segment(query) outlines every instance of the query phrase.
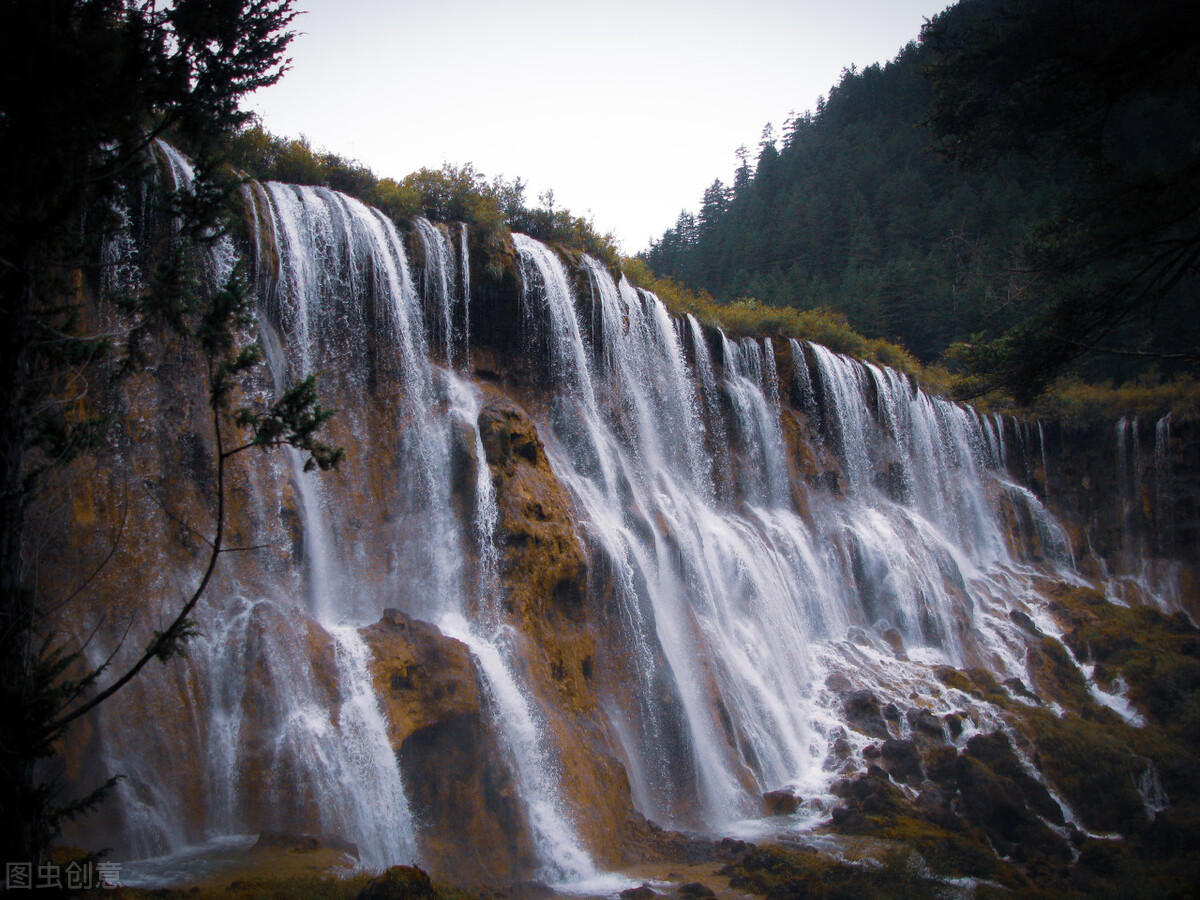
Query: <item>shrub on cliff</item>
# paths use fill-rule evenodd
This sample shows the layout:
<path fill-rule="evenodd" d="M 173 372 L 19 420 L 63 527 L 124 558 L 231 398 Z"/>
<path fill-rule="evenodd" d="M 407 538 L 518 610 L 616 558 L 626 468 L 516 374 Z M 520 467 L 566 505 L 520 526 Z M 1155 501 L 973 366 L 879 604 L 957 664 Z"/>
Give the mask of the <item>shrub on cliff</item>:
<path fill-rule="evenodd" d="M 730 303 L 720 303 L 705 291 L 694 292 L 673 279 L 656 275 L 642 258 L 634 257 L 621 259 L 621 267 L 633 282 L 657 295 L 674 315 L 690 313 L 704 324 L 720 328 L 733 337 L 756 337 L 794 338 L 821 344 L 837 352 L 889 366 L 903 372 L 916 375 L 926 382 L 934 370 L 927 370 L 900 345 L 886 340 L 866 338 L 854 329 L 843 314 L 822 308 L 802 310 L 793 307 L 768 305 L 747 297 Z"/>
<path fill-rule="evenodd" d="M 525 197 L 526 186 L 519 177 L 511 181 L 499 176 L 490 181 L 470 163 L 459 165 L 446 163 L 439 169 L 422 168 L 400 179 L 379 178 L 367 167 L 331 152 L 313 148 L 306 138 L 292 139 L 273 136 L 257 125 L 249 125 L 228 138 L 230 162 L 255 179 L 324 186 L 352 195 L 402 223 L 420 215 L 438 222 L 461 221 L 473 225 L 481 232 L 483 245 L 490 258 L 501 254 L 509 230 L 524 233 L 540 240 L 592 255 L 614 266 L 619 258 L 612 235 L 597 232 L 592 222 L 554 204 L 552 190 L 539 197 L 539 206 L 530 206 Z"/>

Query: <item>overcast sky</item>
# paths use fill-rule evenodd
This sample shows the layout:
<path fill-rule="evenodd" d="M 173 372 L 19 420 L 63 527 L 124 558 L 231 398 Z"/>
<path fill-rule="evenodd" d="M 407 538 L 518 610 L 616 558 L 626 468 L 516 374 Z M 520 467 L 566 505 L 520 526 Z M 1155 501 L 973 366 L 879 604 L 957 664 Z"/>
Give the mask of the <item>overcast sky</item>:
<path fill-rule="evenodd" d="M 703 191 L 717 176 L 729 183 L 739 144 L 755 150 L 765 123 L 779 128 L 790 112 L 812 109 L 846 67 L 890 60 L 948 0 L 728 0 L 609 2 L 506 0 L 297 0 L 299 34 L 289 50 L 293 67 L 278 84 L 250 98 L 268 130 L 284 137 L 307 136 L 315 146 L 361 161 L 380 175 L 399 178 L 419 168 L 471 162 L 487 176 L 520 177 L 528 183 L 528 201 L 553 188 L 556 205 L 593 218 L 600 231 L 612 231 L 627 254 L 637 253 L 674 223 L 681 209 L 696 209 Z"/>

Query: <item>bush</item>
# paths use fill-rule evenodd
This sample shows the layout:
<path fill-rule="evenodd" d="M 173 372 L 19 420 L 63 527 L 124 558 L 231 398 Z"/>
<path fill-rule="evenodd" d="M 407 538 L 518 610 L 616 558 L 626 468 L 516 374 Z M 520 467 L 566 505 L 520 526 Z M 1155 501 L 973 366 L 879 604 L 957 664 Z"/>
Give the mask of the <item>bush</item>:
<path fill-rule="evenodd" d="M 719 303 L 706 292 L 695 293 L 672 279 L 656 276 L 642 258 L 621 259 L 621 268 L 632 281 L 659 296 L 674 315 L 690 313 L 705 325 L 720 328 L 731 337 L 754 337 L 793 338 L 821 344 L 837 352 L 885 365 L 920 378 L 923 383 L 937 388 L 938 384 L 925 379 L 926 370 L 902 347 L 887 340 L 866 338 L 851 327 L 843 314 L 822 308 L 805 310 L 767 305 L 748 297 L 729 304 Z"/>
<path fill-rule="evenodd" d="M 619 258 L 612 234 L 599 235 L 591 221 L 571 214 L 568 209 L 554 209 L 552 192 L 541 197 L 542 207 L 527 206 L 523 181 L 497 178 L 490 181 L 470 163 L 458 166 L 447 163 L 439 169 L 423 168 L 400 179 L 378 178 L 366 165 L 314 148 L 306 138 L 292 139 L 276 137 L 255 124 L 235 134 L 230 142 L 227 154 L 230 164 L 254 179 L 327 187 L 341 191 L 381 210 L 396 222 L 407 222 L 419 215 L 438 222 L 461 221 L 480 229 L 483 247 L 492 256 L 502 253 L 509 230 L 521 231 L 540 240 L 591 254 L 614 266 Z"/>

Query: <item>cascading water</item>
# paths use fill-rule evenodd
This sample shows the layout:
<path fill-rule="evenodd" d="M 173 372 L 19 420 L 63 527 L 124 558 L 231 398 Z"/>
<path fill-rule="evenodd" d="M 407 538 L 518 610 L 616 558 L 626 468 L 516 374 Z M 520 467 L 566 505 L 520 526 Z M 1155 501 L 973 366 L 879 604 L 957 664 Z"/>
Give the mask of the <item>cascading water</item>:
<path fill-rule="evenodd" d="M 1160 553 L 1167 556 L 1175 551 L 1175 518 L 1174 514 L 1175 490 L 1171 443 L 1171 416 L 1169 412 L 1156 423 L 1155 434 L 1154 467 L 1157 519 L 1155 533 L 1158 540 Z"/>
<path fill-rule="evenodd" d="M 460 280 L 454 255 L 445 232 L 424 218 L 416 218 L 414 224 L 422 245 L 424 257 L 423 279 L 426 314 L 425 318 L 429 346 L 436 349 L 445 366 L 452 367 L 464 353 L 468 333 L 466 292 L 459 289 L 458 281 L 467 284 L 465 271 L 466 255 L 465 244 L 460 245 L 465 273 Z M 460 329 L 456 322 L 461 304 L 463 324 Z"/>
<path fill-rule="evenodd" d="M 576 397 L 576 415 L 562 417 L 593 436 L 584 455 L 573 434 L 560 435 L 552 422 L 551 462 L 585 509 L 588 532 L 611 561 L 640 679 L 668 702 L 644 703 L 619 730 L 639 801 L 649 814 L 686 822 L 662 797 L 676 797 L 691 779 L 708 828 L 745 814 L 752 794 L 768 787 L 819 782 L 824 746 L 816 733 L 823 711 L 788 687 L 812 683 L 811 652 L 814 641 L 840 636 L 855 620 L 882 629 L 895 624 L 909 642 L 955 663 L 966 657 L 975 608 L 970 583 L 990 567 L 1012 563 L 987 495 L 989 479 L 1004 493 L 1007 483 L 998 473 L 985 480 L 984 467 L 998 467 L 978 418 L 959 407 L 926 396 L 896 372 L 853 362 L 821 348 L 811 347 L 831 427 L 844 461 L 848 494 L 845 499 L 810 497 L 814 523 L 806 523 L 792 504 L 777 394 L 772 345 L 722 339 L 723 377 L 719 382 L 697 322 L 688 321 L 698 379 L 675 380 L 666 349 L 680 344 L 674 331 L 650 342 L 647 310 L 662 306 L 650 295 L 643 305 L 629 302 L 600 265 L 584 261 L 598 303 L 606 372 L 590 373 L 583 329 L 560 317 L 545 330 L 551 357 L 577 361 L 565 380 Z M 724 431 L 743 458 L 737 502 L 720 510 L 686 462 L 688 448 L 704 444 L 703 425 Z M 517 245 L 527 260 L 538 264 L 551 307 L 571 312 L 575 302 L 557 261 L 527 239 Z M 888 469 L 867 451 L 882 444 L 890 455 L 892 490 L 875 473 Z M 666 733 L 686 750 L 667 761 L 656 751 Z M 599 477 L 594 459 L 609 461 L 624 492 Z M 1036 523 L 1048 518 L 1035 497 L 1019 495 Z M 588 392 L 603 386 L 604 405 Z"/>
<path fill-rule="evenodd" d="M 515 234 L 525 355 L 539 378 L 535 423 L 552 471 L 570 495 L 588 557 L 590 615 L 607 638 L 594 736 L 625 767 L 635 808 L 661 823 L 723 833 L 760 814 L 762 792 L 787 786 L 812 798 L 827 792 L 836 767 L 828 755 L 840 731 L 838 701 L 823 686 L 831 674 L 853 672 L 863 683 L 919 685 L 920 665 L 995 660 L 1021 675 L 1024 662 L 1006 639 L 1008 598 L 1027 590 L 1030 563 L 1070 566 L 1069 545 L 1036 496 L 1008 475 L 1039 451 L 1045 476 L 1045 434 L 931 397 L 905 375 L 806 343 L 743 339 L 707 332 L 693 316 L 673 320 L 660 300 L 585 255 L 573 279 L 558 254 L 532 238 Z M 558 883 L 590 878 L 598 871 L 580 810 L 570 807 L 557 734 L 533 665 L 532 639 L 505 601 L 505 534 L 480 419 L 490 388 L 470 380 L 467 235 L 417 219 L 409 247 L 423 251 L 423 269 L 412 278 L 402 233 L 382 214 L 329 189 L 269 184 L 246 189 L 255 211 L 260 332 L 274 397 L 295 380 L 315 374 L 336 416 L 334 437 L 354 449 L 341 480 L 315 481 L 290 450 L 248 487 L 261 523 L 292 550 L 286 564 L 236 571 L 204 617 L 205 634 L 186 670 L 192 716 L 205 796 L 203 815 L 190 811 L 128 742 L 110 738 L 112 768 L 132 773 L 125 803 L 143 853 L 273 824 L 336 832 L 352 840 L 369 868 L 419 860 L 420 837 L 361 628 L 393 606 L 465 644 L 523 809 L 542 878 Z M 1034 561 L 1006 531 L 1006 519 L 1022 523 L 1041 555 Z M 268 776 L 253 784 L 241 775 L 251 761 Z M 884 652 L 890 641 L 903 645 L 899 662 Z"/>

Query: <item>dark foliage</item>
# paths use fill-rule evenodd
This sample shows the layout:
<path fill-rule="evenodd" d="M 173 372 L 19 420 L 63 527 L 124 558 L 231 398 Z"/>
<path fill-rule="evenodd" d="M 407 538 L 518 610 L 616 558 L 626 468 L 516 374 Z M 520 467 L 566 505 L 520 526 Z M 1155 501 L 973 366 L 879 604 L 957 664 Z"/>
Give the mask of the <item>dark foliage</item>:
<path fill-rule="evenodd" d="M 1068 364 L 1090 351 L 1193 370 L 1200 361 L 1200 332 L 1195 317 L 1200 270 L 1200 9 L 1163 0 L 1087 2 L 967 0 L 928 23 L 922 34 L 934 91 L 927 122 L 943 154 L 978 172 L 1011 157 L 1057 170 L 1061 196 L 1051 215 L 1026 237 L 1022 262 L 1027 276 L 1018 297 L 1019 321 L 954 350 L 974 376 L 972 394 L 1003 385 L 1027 400 Z M 1107 361 L 1089 370 L 1106 373 L 1115 366 Z"/>
<path fill-rule="evenodd" d="M 965 396 L 1003 387 L 1026 402 L 1069 365 L 1088 380 L 1128 380 L 1156 365 L 1162 376 L 1194 371 L 1200 354 L 1200 320 L 1195 316 L 1200 236 L 1200 12 L 1164 1 L 965 0 L 936 18 L 889 65 L 847 70 L 815 110 L 787 121 L 781 147 L 765 132 L 753 172 L 742 157 L 730 187 L 717 180 L 704 192 L 698 217 L 686 212 L 644 256 L 655 271 L 726 302 L 749 296 L 769 305 L 839 311 L 863 335 L 897 340 L 926 363 L 952 347 Z"/>
<path fill-rule="evenodd" d="M 470 163 L 460 166 L 445 164 L 439 169 L 423 168 L 398 180 L 377 177 L 368 167 L 330 152 L 314 149 L 306 139 L 281 139 L 254 125 L 241 130 L 230 139 L 229 156 L 233 165 L 253 178 L 327 187 L 349 194 L 381 210 L 398 222 L 407 223 L 418 215 L 439 222 L 462 221 L 477 227 L 488 255 L 501 255 L 510 229 L 550 243 L 585 252 L 616 266 L 617 254 L 613 235 L 597 233 L 592 222 L 555 205 L 552 191 L 538 197 L 538 207 L 528 204 L 522 179 L 487 178 Z"/>
<path fill-rule="evenodd" d="M 225 515 L 224 472 L 229 457 L 252 448 L 290 444 L 308 452 L 315 466 L 334 466 L 341 453 L 317 440 L 317 430 L 326 417 L 309 382 L 296 386 L 266 412 L 232 410 L 233 384 L 259 360 L 258 349 L 243 339 L 251 309 L 239 270 L 224 285 L 206 287 L 195 268 L 196 249 L 225 233 L 238 180 L 227 164 L 228 135 L 246 122 L 237 104 L 244 95 L 281 77 L 293 14 L 289 0 L 177 0 L 169 5 L 143 0 L 2 0 L 0 14 L 0 327 L 0 709 L 0 859 L 40 861 L 64 822 L 90 810 L 113 784 L 112 780 L 81 799 L 64 798 L 48 765 L 69 724 L 112 696 L 149 664 L 182 655 L 195 629 L 189 615 L 206 588 L 222 549 Z M 68 600 L 36 596 L 23 581 L 24 510 L 43 473 L 96 446 L 107 422 L 102 414 L 82 412 L 77 395 L 91 379 L 118 376 L 145 363 L 155 335 L 181 337 L 206 363 L 215 453 L 215 518 L 207 569 L 198 585 L 122 673 L 87 665 L 82 652 L 56 635 L 44 610 Z M 117 225 L 124 192 L 134 184 L 154 184 L 155 138 L 166 133 L 189 149 L 196 167 L 192 190 L 152 189 L 148 195 L 163 226 L 149 235 L 143 286 L 133 293 L 104 298 L 119 305 L 127 325 L 120 336 L 88 332 L 87 311 L 104 276 L 100 246 Z M 224 444 L 222 429 L 243 431 L 244 443 Z"/>
<path fill-rule="evenodd" d="M 1050 203 L 1050 190 L 1043 170 L 1012 162 L 966 176 L 926 149 L 930 136 L 918 126 L 930 103 L 931 89 L 922 72 L 926 51 L 911 43 L 889 65 L 847 70 L 816 110 L 788 120 L 779 147 L 766 135 L 759 149 L 756 169 L 740 165 L 729 188 L 717 181 L 704 192 L 699 218 L 686 214 L 644 256 L 653 269 L 726 302 L 750 296 L 770 306 L 809 309 L 823 307 L 845 315 L 852 327 L 869 338 L 896 339 L 923 361 L 935 360 L 948 345 L 1009 316 L 1008 299 L 1015 286 L 1009 262 L 1023 232 Z"/>

